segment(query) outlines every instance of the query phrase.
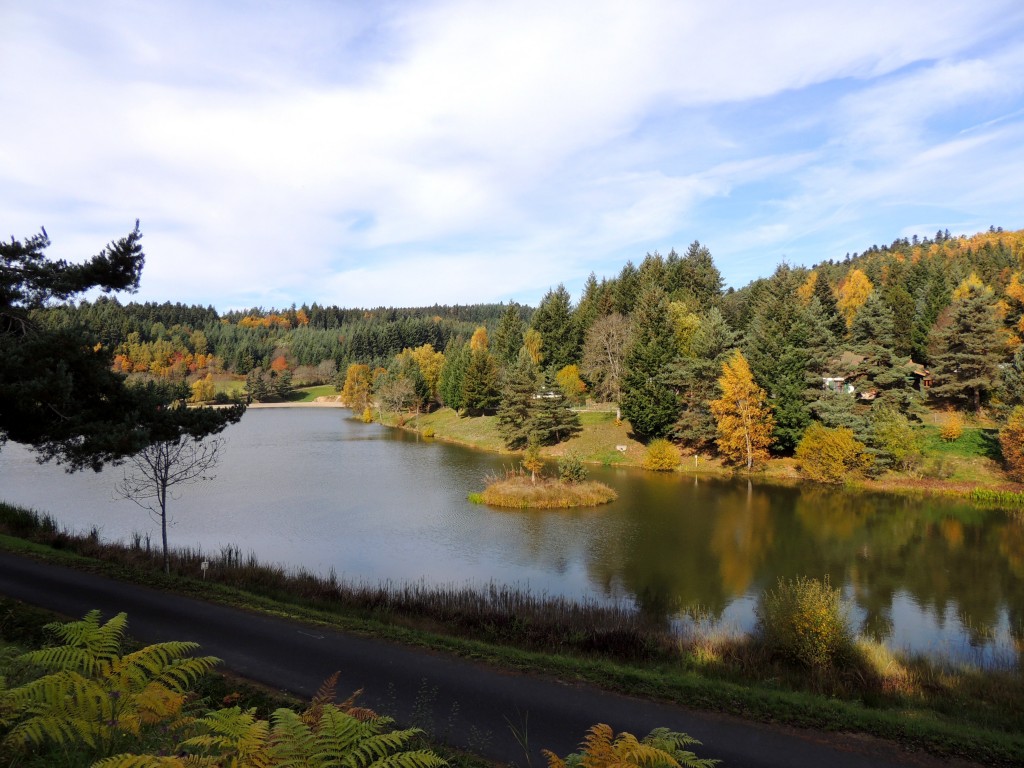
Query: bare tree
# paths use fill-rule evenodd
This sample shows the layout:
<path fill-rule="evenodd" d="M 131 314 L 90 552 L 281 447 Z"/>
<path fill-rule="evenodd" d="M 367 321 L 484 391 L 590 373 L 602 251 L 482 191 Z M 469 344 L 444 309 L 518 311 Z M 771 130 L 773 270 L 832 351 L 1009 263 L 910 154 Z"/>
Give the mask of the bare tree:
<path fill-rule="evenodd" d="M 582 369 L 591 380 L 596 395 L 616 403 L 617 409 L 617 418 L 622 418 L 617 408 L 621 397 L 621 384 L 625 354 L 629 336 L 629 321 L 617 312 L 599 318 L 592 324 L 585 337 L 583 349 Z"/>
<path fill-rule="evenodd" d="M 166 441 L 154 443 L 130 458 L 123 479 L 115 488 L 118 496 L 131 500 L 141 507 L 150 511 L 160 523 L 161 529 L 164 571 L 169 574 L 169 557 L 167 531 L 167 500 L 177 498 L 173 493 L 174 486 L 202 482 L 212 479 L 211 470 L 217 465 L 225 440 L 220 437 L 204 441 L 183 436 L 175 441 Z"/>

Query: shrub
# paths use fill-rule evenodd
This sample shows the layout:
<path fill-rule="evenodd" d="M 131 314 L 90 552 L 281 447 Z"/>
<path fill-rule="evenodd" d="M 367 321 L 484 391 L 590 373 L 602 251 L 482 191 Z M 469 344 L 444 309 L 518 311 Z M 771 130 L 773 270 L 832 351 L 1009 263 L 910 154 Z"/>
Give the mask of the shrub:
<path fill-rule="evenodd" d="M 808 667 L 819 668 L 828 667 L 847 653 L 853 644 L 853 635 L 848 623 L 848 607 L 843 604 L 839 589 L 831 587 L 828 575 L 822 581 L 802 576 L 792 580 L 780 579 L 775 590 L 765 591 L 755 609 L 758 629 L 762 641 L 768 649 L 788 659 Z"/>
<path fill-rule="evenodd" d="M 942 439 L 947 442 L 953 442 L 959 439 L 963 433 L 963 421 L 962 417 L 958 412 L 950 410 L 943 415 L 940 434 Z"/>
<path fill-rule="evenodd" d="M 364 423 L 371 423 L 373 420 L 373 415 L 372 411 L 369 406 L 366 406 L 362 413 L 361 418 Z"/>
<path fill-rule="evenodd" d="M 673 471 L 681 464 L 682 456 L 679 448 L 666 439 L 660 438 L 651 441 L 648 445 L 642 464 L 644 469 L 655 471 Z"/>
<path fill-rule="evenodd" d="M 882 408 L 872 417 L 870 443 L 877 451 L 877 463 L 884 467 L 892 467 L 904 471 L 913 469 L 920 462 L 921 454 L 920 440 L 906 416 L 891 408 Z"/>
<path fill-rule="evenodd" d="M 558 465 L 559 477 L 563 482 L 572 483 L 578 483 L 587 480 L 587 471 L 583 464 L 579 454 L 573 451 L 569 451 L 559 459 Z"/>
<path fill-rule="evenodd" d="M 1017 482 L 1024 482 L 1024 406 L 1017 406 L 1012 412 L 1007 422 L 999 433 L 999 440 L 1008 475 Z"/>
<path fill-rule="evenodd" d="M 811 480 L 828 483 L 841 483 L 849 474 L 863 471 L 871 465 L 871 459 L 864 445 L 855 438 L 852 430 L 846 427 L 828 428 L 818 423 L 813 423 L 806 431 L 796 449 L 795 454 L 800 470 Z"/>
<path fill-rule="evenodd" d="M 433 438 L 435 435 L 435 431 L 432 427 L 427 427 L 422 430 L 421 434 L 425 438 Z"/>

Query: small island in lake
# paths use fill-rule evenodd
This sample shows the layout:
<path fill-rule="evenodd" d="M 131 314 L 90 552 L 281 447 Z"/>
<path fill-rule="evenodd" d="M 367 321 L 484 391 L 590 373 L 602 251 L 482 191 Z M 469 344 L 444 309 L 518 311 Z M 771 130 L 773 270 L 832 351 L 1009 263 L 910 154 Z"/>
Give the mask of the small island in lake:
<path fill-rule="evenodd" d="M 512 474 L 491 482 L 482 493 L 471 495 L 472 500 L 492 506 L 523 509 L 532 508 L 567 508 L 587 506 L 595 506 L 613 501 L 617 498 L 617 493 L 607 485 L 594 481 L 568 482 L 554 478 L 538 478 L 531 480 L 530 476 L 523 474 Z"/>

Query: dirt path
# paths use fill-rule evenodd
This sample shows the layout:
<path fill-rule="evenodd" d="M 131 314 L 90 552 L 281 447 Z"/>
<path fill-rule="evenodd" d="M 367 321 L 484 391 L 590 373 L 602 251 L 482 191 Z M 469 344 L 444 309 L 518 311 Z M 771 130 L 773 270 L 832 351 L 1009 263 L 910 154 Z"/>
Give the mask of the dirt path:
<path fill-rule="evenodd" d="M 600 721 L 641 736 L 660 725 L 688 733 L 704 742 L 697 754 L 723 759 L 723 766 L 751 768 L 850 768 L 949 765 L 871 738 L 836 735 L 776 727 L 610 693 L 585 685 L 508 671 L 448 655 L 234 609 L 0 552 L 0 593 L 76 618 L 97 607 L 107 616 L 126 610 L 132 635 L 143 641 L 190 640 L 200 643 L 203 653 L 221 657 L 226 667 L 243 677 L 308 698 L 334 670 L 341 670 L 340 694 L 363 687 L 365 704 L 395 716 L 401 723 L 420 725 L 439 738 L 501 762 L 538 766 L 546 764 L 538 751 L 544 746 L 563 755 L 574 750 L 587 728 Z M 528 741 L 529 759 L 518 741 Z"/>

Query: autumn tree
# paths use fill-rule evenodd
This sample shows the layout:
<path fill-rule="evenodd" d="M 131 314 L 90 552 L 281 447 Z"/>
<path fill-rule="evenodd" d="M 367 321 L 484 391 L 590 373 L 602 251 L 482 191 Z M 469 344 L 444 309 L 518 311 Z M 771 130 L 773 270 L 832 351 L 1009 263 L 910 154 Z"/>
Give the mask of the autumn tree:
<path fill-rule="evenodd" d="M 433 402 L 439 400 L 439 393 L 440 375 L 444 362 L 444 357 L 443 353 L 435 351 L 432 345 L 428 343 L 415 348 L 406 348 L 397 356 L 400 367 L 404 370 L 416 367 L 418 378 L 422 379 L 425 390 L 422 394 L 424 400 Z"/>
<path fill-rule="evenodd" d="M 345 381 L 341 393 L 341 401 L 356 413 L 362 413 L 369 404 L 372 384 L 372 375 L 369 365 L 353 363 L 347 367 Z"/>
<path fill-rule="evenodd" d="M 1012 412 L 1007 422 L 999 432 L 999 440 L 1008 475 L 1017 482 L 1024 482 L 1024 406 L 1016 406 Z"/>
<path fill-rule="evenodd" d="M 847 477 L 861 472 L 870 466 L 871 461 L 865 445 L 856 439 L 852 430 L 844 427 L 829 428 L 815 422 L 805 432 L 795 451 L 795 457 L 801 472 L 811 480 L 826 483 L 842 483 Z"/>
<path fill-rule="evenodd" d="M 972 273 L 954 292 L 951 305 L 938 322 L 932 332 L 933 364 L 932 371 L 935 383 L 929 392 L 931 396 L 972 406 L 979 413 L 984 398 L 997 385 L 999 366 L 1004 346 L 994 306 L 993 290 Z"/>
<path fill-rule="evenodd" d="M 570 403 L 575 404 L 582 404 L 585 399 L 585 395 L 587 388 L 585 382 L 581 379 L 578 365 L 572 364 L 566 366 L 558 371 L 555 376 L 555 380 L 559 388 Z"/>
<path fill-rule="evenodd" d="M 469 347 L 472 352 L 482 351 L 486 353 L 489 349 L 489 336 L 485 326 L 480 326 L 475 329 L 470 340 Z"/>
<path fill-rule="evenodd" d="M 837 307 L 844 319 L 848 328 L 852 325 L 857 313 L 864 304 L 873 290 L 873 285 L 865 273 L 857 268 L 852 268 L 836 288 L 837 302 Z"/>
<path fill-rule="evenodd" d="M 621 384 L 626 347 L 629 339 L 629 321 L 617 311 L 597 318 L 590 327 L 586 335 L 583 348 L 582 370 L 591 382 L 593 391 L 596 397 L 618 404 L 621 396 Z"/>
<path fill-rule="evenodd" d="M 716 419 L 718 435 L 717 443 L 719 452 L 727 461 L 744 464 L 749 472 L 757 461 L 767 460 L 775 421 L 767 404 L 767 394 L 755 383 L 746 359 L 738 349 L 723 365 L 722 374 L 718 381 L 721 397 L 710 402 L 711 410 Z"/>
<path fill-rule="evenodd" d="M 523 348 L 527 350 L 534 364 L 538 366 L 544 361 L 545 357 L 543 345 L 543 340 L 541 335 L 535 328 L 528 328 L 524 333 L 523 344 Z"/>
<path fill-rule="evenodd" d="M 191 386 L 191 400 L 195 403 L 200 403 L 212 401 L 216 393 L 216 388 L 212 374 L 208 374 L 203 378 L 197 379 Z"/>

